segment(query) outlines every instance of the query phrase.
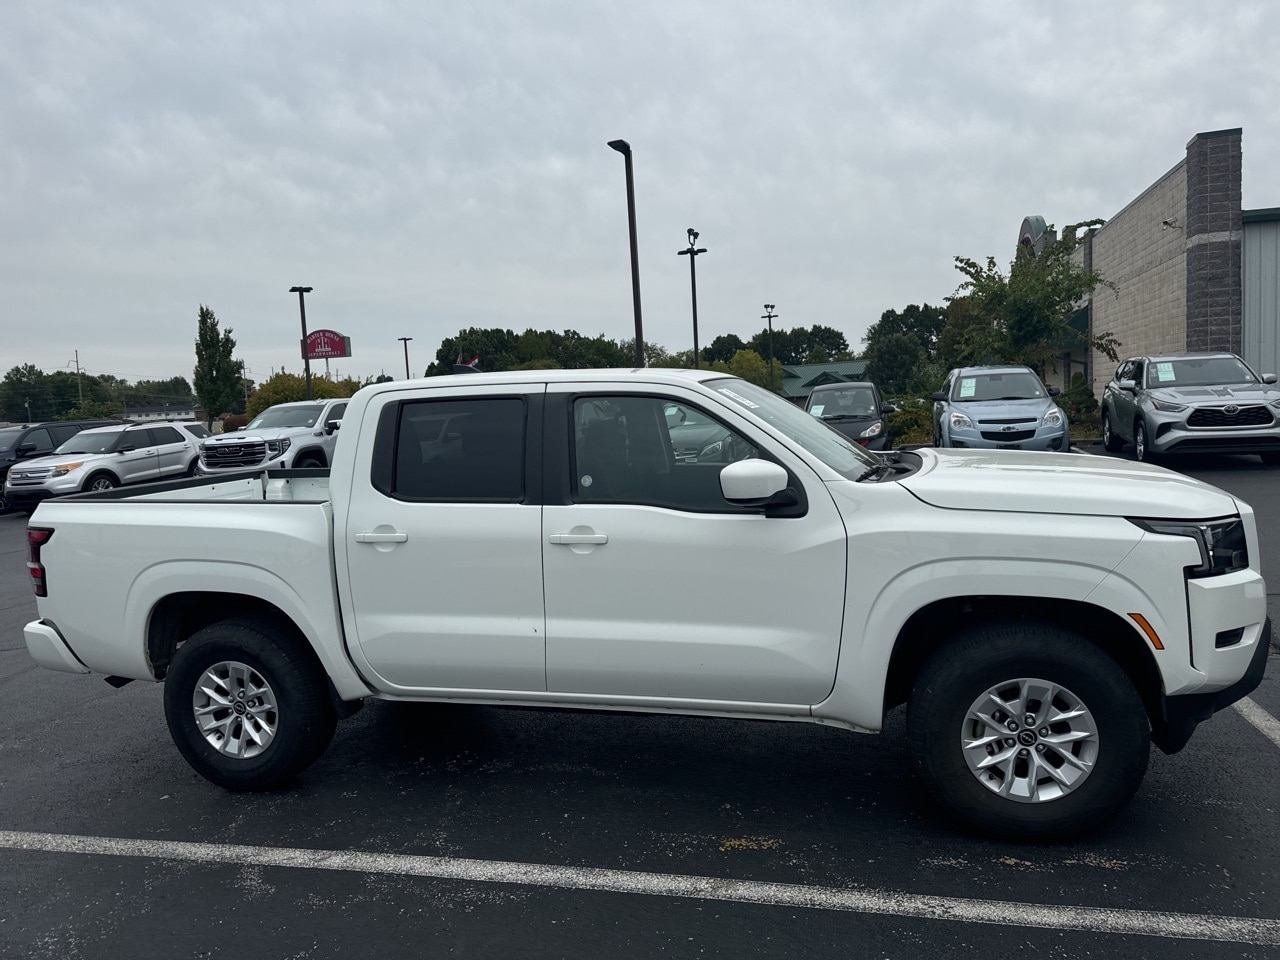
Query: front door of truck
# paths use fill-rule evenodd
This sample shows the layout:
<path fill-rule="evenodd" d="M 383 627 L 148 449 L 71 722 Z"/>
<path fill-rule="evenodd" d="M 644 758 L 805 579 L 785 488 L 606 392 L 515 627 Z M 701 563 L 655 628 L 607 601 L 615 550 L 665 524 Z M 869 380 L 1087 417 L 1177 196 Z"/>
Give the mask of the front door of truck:
<path fill-rule="evenodd" d="M 804 462 L 746 429 L 735 416 L 691 395 L 579 383 L 549 385 L 547 419 L 549 468 L 561 471 L 560 493 L 548 487 L 543 543 L 547 621 L 547 679 L 550 692 L 611 697 L 735 703 L 760 702 L 810 705 L 822 701 L 832 688 L 840 642 L 845 591 L 846 541 L 843 523 L 825 486 Z M 806 502 L 788 516 L 771 516 L 723 500 L 718 473 L 729 462 L 752 457 L 774 459 L 790 471 Z"/>
<path fill-rule="evenodd" d="M 450 388 L 448 398 L 433 399 L 421 389 L 377 396 L 360 424 L 345 424 L 358 445 L 355 460 L 363 470 L 352 477 L 347 516 L 335 516 L 335 530 L 347 572 L 338 571 L 352 658 L 383 692 L 417 694 L 435 691 L 538 691 L 546 689 L 541 556 L 541 509 L 537 495 L 538 476 L 530 436 L 540 438 L 541 384 L 502 387 Z"/>

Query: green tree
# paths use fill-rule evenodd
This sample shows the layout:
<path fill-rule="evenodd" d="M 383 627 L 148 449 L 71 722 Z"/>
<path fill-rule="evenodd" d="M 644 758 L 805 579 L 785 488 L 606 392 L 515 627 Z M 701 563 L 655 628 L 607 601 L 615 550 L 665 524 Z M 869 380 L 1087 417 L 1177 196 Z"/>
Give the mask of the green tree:
<path fill-rule="evenodd" d="M 876 337 L 873 346 L 866 351 L 863 356 L 867 363 L 865 377 L 876 384 L 883 393 L 892 396 L 907 393 L 909 383 L 918 370 L 928 359 L 926 352 L 916 337 L 907 332 L 899 331 Z"/>
<path fill-rule="evenodd" d="M 48 376 L 32 364 L 24 364 L 10 369 L 0 384 L 0 416 L 7 420 L 17 422 L 49 420 L 55 413 L 50 390 Z"/>
<path fill-rule="evenodd" d="M 267 408 L 276 404 L 306 400 L 306 382 L 304 376 L 282 372 L 273 375 L 262 383 L 251 395 L 246 406 L 246 415 L 251 419 Z M 335 399 L 352 396 L 363 384 L 353 378 L 330 380 L 324 377 L 312 376 L 312 395 L 315 400 Z"/>
<path fill-rule="evenodd" d="M 198 331 L 195 343 L 196 361 L 193 377 L 196 398 L 205 411 L 209 421 L 231 409 L 236 400 L 242 398 L 241 364 L 232 357 L 236 345 L 231 328 L 221 332 L 214 311 L 200 304 L 198 318 Z"/>
<path fill-rule="evenodd" d="M 1055 366 L 1057 354 L 1074 345 L 1093 347 L 1115 361 L 1119 342 L 1109 331 L 1082 336 L 1068 325 L 1077 304 L 1100 286 L 1113 287 L 1099 272 L 1084 267 L 1072 255 L 1082 241 L 1077 230 L 1103 223 L 1097 220 L 1065 227 L 1062 238 L 1048 244 L 1038 255 L 1020 245 L 1006 274 L 990 256 L 984 264 L 965 257 L 955 257 L 956 267 L 965 277 L 953 298 L 966 299 L 971 329 L 966 336 L 954 339 L 967 345 L 967 356 L 960 356 L 961 362 L 998 362 L 1027 364 L 1041 371 Z"/>
<path fill-rule="evenodd" d="M 747 345 L 741 338 L 734 334 L 724 334 L 713 339 L 710 344 L 702 348 L 702 356 L 708 363 L 713 364 L 719 361 L 728 364 L 739 350 L 746 349 Z"/>
<path fill-rule="evenodd" d="M 110 418 L 120 418 L 124 411 L 123 405 L 118 401 L 106 401 L 86 400 L 81 404 L 70 409 L 60 416 L 59 419 L 68 420 Z"/>

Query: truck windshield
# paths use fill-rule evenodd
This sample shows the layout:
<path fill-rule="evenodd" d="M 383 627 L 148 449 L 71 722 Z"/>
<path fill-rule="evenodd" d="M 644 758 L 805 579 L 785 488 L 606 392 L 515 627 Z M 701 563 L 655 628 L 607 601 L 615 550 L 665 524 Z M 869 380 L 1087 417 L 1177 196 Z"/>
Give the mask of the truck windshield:
<path fill-rule="evenodd" d="M 256 417 L 247 425 L 246 430 L 268 428 L 313 427 L 317 422 L 325 404 L 308 404 L 297 406 L 281 406 L 268 408 Z"/>
<path fill-rule="evenodd" d="M 868 468 L 883 465 L 883 460 L 791 403 L 763 388 L 736 378 L 708 381 L 707 386 L 748 415 L 762 421 L 792 439 L 808 452 L 850 479 L 856 479 L 866 474 Z"/>

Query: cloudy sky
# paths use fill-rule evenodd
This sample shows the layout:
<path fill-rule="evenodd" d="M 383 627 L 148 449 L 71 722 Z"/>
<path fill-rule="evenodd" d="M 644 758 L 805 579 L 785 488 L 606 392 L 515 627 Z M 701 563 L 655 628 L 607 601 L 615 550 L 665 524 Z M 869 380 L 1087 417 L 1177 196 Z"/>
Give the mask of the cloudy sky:
<path fill-rule="evenodd" d="M 701 340 L 762 329 L 762 304 L 777 303 L 777 326 L 834 325 L 855 345 L 884 309 L 939 302 L 957 288 L 954 255 L 1010 260 L 1022 217 L 1035 213 L 1058 225 L 1112 215 L 1180 160 L 1195 132 L 1243 126 L 1245 208 L 1280 206 L 1280 137 L 1275 99 L 1280 86 L 1280 4 L 1083 2 L 644 2 L 243 2 L 13 0 L 0 23 L 0 371 L 29 362 L 48 372 L 75 366 L 130 379 L 191 376 L 198 306 L 212 307 L 256 380 L 283 366 L 300 373 L 298 300 L 288 287 L 308 284 L 307 322 L 351 337 L 354 356 L 334 364 L 342 376 L 404 375 L 403 336 L 415 375 L 423 372 L 444 338 L 467 326 L 572 330 L 621 340 L 634 334 L 623 158 L 605 143 L 623 137 L 633 146 L 645 338 L 674 350 L 692 346 L 686 227 L 699 229 L 698 300 Z"/>

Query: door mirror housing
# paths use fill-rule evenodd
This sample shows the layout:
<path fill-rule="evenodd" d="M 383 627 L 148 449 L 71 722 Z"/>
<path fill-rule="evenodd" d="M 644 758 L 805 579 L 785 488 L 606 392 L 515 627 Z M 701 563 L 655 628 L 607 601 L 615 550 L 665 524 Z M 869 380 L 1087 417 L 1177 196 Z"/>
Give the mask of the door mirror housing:
<path fill-rule="evenodd" d="M 1118 389 L 1130 392 L 1134 392 L 1137 387 L 1136 381 L 1129 379 L 1122 379 L 1117 382 Z"/>
<path fill-rule="evenodd" d="M 334 419 L 332 420 L 328 420 L 325 425 L 324 431 L 326 435 L 331 435 L 335 432 L 340 429 L 341 421 Z"/>
<path fill-rule="evenodd" d="M 786 470 L 776 463 L 760 459 L 747 459 L 728 464 L 719 473 L 722 494 L 727 501 L 744 506 L 764 506 L 788 487 L 789 477 Z"/>
<path fill-rule="evenodd" d="M 1047 388 L 1048 396 L 1053 397 L 1059 396 L 1061 392 L 1060 388 L 1053 386 L 1048 386 Z"/>
<path fill-rule="evenodd" d="M 948 396 L 946 392 L 942 391 L 937 391 L 931 394 L 932 401 L 940 402 L 944 402 L 948 400 Z"/>
<path fill-rule="evenodd" d="M 1262 374 L 1262 382 L 1265 384 L 1273 384 L 1277 383 L 1277 375 L 1273 373 Z"/>

